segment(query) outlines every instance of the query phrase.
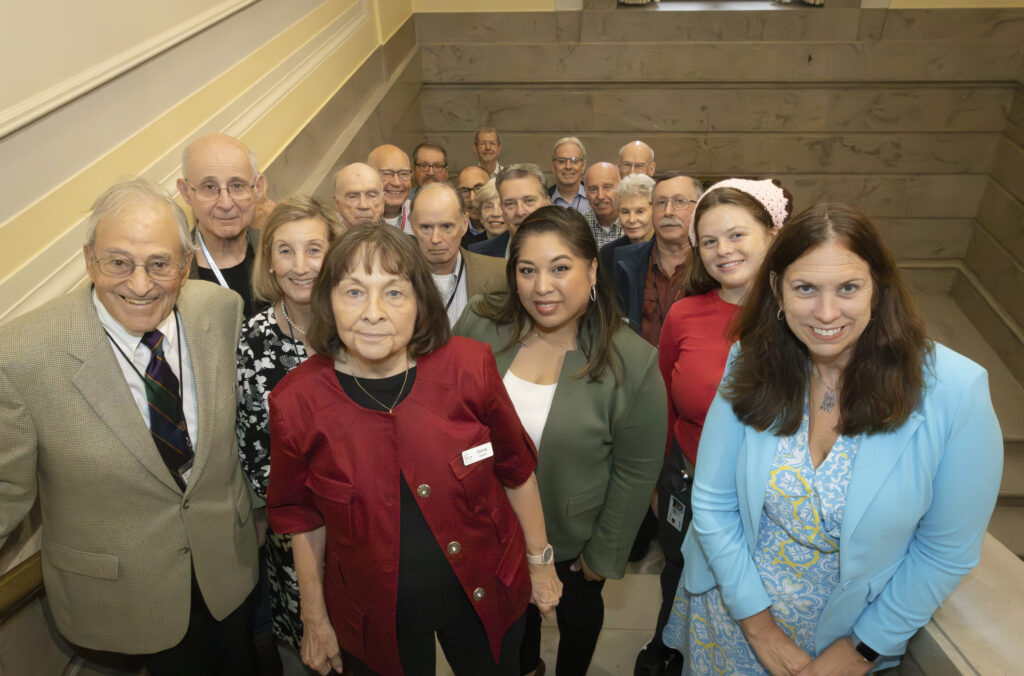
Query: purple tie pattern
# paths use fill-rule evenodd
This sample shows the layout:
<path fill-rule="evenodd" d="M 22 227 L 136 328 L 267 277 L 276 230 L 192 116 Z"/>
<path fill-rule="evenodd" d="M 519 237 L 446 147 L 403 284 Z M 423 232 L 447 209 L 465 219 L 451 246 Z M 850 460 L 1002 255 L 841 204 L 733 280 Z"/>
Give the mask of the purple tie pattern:
<path fill-rule="evenodd" d="M 142 341 L 151 351 L 151 358 L 146 370 L 144 381 L 149 409 L 151 433 L 159 453 L 179 487 L 184 490 L 186 486 L 183 476 L 192 465 L 194 453 L 185 422 L 178 379 L 164 358 L 164 336 L 159 330 L 153 330 L 144 335 Z"/>

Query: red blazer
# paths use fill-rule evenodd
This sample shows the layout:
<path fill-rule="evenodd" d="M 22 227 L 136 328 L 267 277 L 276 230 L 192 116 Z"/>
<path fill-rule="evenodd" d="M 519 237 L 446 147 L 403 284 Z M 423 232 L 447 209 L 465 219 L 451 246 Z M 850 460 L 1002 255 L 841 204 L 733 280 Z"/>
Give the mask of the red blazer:
<path fill-rule="evenodd" d="M 521 527 L 501 487 L 522 485 L 536 466 L 536 451 L 522 427 L 499 376 L 488 345 L 454 336 L 444 347 L 418 358 L 415 385 L 393 413 L 370 411 L 352 402 L 338 383 L 332 359 L 318 354 L 289 373 L 274 389 L 270 397 L 271 468 L 267 502 L 270 524 L 277 533 L 303 532 L 326 526 L 324 589 L 329 615 L 341 646 L 383 674 L 401 674 L 395 627 L 399 555 L 400 473 L 404 476 L 431 530 L 484 625 L 496 662 L 506 629 L 524 613 L 531 591 Z M 494 456 L 466 465 L 461 452 L 491 441 Z"/>

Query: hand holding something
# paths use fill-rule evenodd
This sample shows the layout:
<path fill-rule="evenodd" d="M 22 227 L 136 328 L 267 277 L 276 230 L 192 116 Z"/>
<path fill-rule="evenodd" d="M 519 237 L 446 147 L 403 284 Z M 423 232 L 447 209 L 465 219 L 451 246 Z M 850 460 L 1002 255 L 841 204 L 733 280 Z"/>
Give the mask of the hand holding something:
<path fill-rule="evenodd" d="M 582 571 L 586 580 L 592 582 L 603 581 L 605 578 L 594 571 L 587 565 L 581 553 L 580 556 L 571 564 L 570 569 L 575 572 L 583 570 Z"/>
<path fill-rule="evenodd" d="M 794 676 L 811 662 L 811 657 L 791 640 L 774 621 L 768 608 L 756 614 L 738 621 L 757 657 L 764 667 L 773 676 Z"/>
<path fill-rule="evenodd" d="M 802 676 L 862 676 L 870 671 L 874 664 L 866 661 L 857 651 L 851 639 L 846 636 L 835 641 L 801 670 L 798 674 Z"/>
<path fill-rule="evenodd" d="M 342 673 L 342 661 L 335 633 L 327 616 L 314 621 L 303 620 L 303 633 L 301 645 L 301 655 L 303 663 L 324 676 L 328 674 L 332 668 L 337 673 Z"/>
<path fill-rule="evenodd" d="M 554 619 L 554 609 L 558 605 L 562 592 L 562 583 L 557 574 L 553 563 L 547 564 L 529 564 L 529 572 L 532 588 L 531 602 L 537 606 L 543 617 L 550 619 Z"/>

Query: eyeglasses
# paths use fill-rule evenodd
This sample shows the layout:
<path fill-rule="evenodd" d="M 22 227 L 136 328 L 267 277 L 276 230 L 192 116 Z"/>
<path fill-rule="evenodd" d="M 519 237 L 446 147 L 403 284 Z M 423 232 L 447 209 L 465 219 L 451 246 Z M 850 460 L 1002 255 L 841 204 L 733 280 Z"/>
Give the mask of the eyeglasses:
<path fill-rule="evenodd" d="M 198 187 L 187 184 L 194 192 L 198 201 L 203 202 L 210 202 L 218 200 L 222 191 L 226 190 L 231 199 L 237 201 L 243 201 L 251 198 L 256 184 L 255 182 L 251 185 L 241 181 L 232 181 L 226 187 L 222 187 L 215 183 L 211 182 L 203 182 Z"/>
<path fill-rule="evenodd" d="M 619 167 L 624 170 L 628 172 L 639 171 L 646 171 L 646 170 L 650 163 L 648 162 L 639 162 L 635 163 L 623 161 L 619 161 Z"/>
<path fill-rule="evenodd" d="M 482 183 L 479 183 L 471 187 L 459 187 L 458 191 L 465 197 L 469 196 L 472 192 L 474 192 L 478 190 L 486 184 Z"/>
<path fill-rule="evenodd" d="M 382 181 L 386 182 L 390 181 L 397 176 L 401 180 L 409 180 L 412 175 L 412 170 L 387 170 L 383 169 L 378 171 Z"/>
<path fill-rule="evenodd" d="M 427 172 L 440 172 L 447 168 L 448 164 L 439 162 L 435 163 L 416 162 L 415 165 L 420 171 Z"/>
<path fill-rule="evenodd" d="M 143 267 L 150 278 L 160 281 L 172 280 L 178 276 L 184 268 L 184 264 L 178 264 L 168 260 L 157 259 L 148 261 L 144 263 L 135 263 L 133 259 L 113 256 L 98 258 L 93 257 L 92 262 L 98 265 L 99 269 L 107 276 L 115 278 L 126 278 L 131 276 L 137 267 Z"/>
<path fill-rule="evenodd" d="M 578 164 L 584 162 L 583 158 L 575 157 L 570 157 L 566 158 L 562 157 L 556 157 L 552 160 L 556 166 L 563 167 L 569 164 Z"/>
<path fill-rule="evenodd" d="M 683 197 L 674 197 L 670 198 L 659 198 L 652 203 L 655 210 L 662 211 L 666 209 L 670 202 L 675 210 L 683 210 L 696 203 L 696 200 Z"/>

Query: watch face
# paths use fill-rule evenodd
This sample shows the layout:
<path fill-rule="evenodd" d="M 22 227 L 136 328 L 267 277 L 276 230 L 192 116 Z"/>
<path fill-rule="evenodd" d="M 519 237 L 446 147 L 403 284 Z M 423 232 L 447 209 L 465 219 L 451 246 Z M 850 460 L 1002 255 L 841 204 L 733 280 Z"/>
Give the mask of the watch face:
<path fill-rule="evenodd" d="M 545 565 L 553 562 L 553 547 L 549 544 L 545 549 L 542 554 L 542 561 Z"/>

